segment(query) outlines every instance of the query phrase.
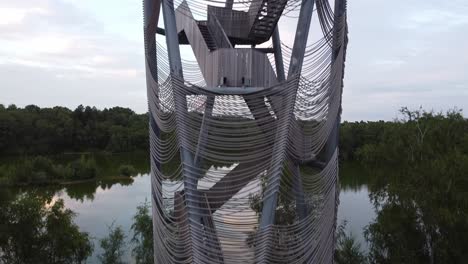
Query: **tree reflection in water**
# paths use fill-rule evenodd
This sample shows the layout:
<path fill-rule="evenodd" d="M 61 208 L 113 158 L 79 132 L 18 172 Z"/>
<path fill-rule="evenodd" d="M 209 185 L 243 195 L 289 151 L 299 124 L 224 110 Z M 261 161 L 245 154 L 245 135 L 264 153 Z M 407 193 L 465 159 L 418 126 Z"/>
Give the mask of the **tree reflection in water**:
<path fill-rule="evenodd" d="M 450 111 L 446 115 L 402 109 L 404 117 L 393 125 L 378 144 L 369 144 L 360 150 L 360 158 L 366 164 L 370 164 L 369 168 L 372 173 L 369 186 L 371 200 L 377 210 L 377 218 L 366 228 L 365 235 L 369 243 L 369 258 L 372 263 L 466 263 L 468 256 L 468 245 L 465 241 L 468 236 L 468 133 L 468 124 L 459 111 Z"/>
<path fill-rule="evenodd" d="M 93 250 L 90 235 L 84 232 L 80 232 L 79 227 L 73 222 L 75 215 L 71 210 L 65 208 L 63 200 L 52 201 L 51 196 L 43 193 L 39 194 L 33 191 L 19 194 L 8 193 L 10 200 L 3 200 L 0 204 L 0 263 L 80 263 L 87 259 L 91 254 Z"/>
<path fill-rule="evenodd" d="M 460 112 L 453 111 L 443 115 L 420 111 L 412 112 L 404 110 L 405 118 L 397 121 L 380 124 L 380 138 L 374 142 L 367 142 L 358 148 L 355 154 L 358 160 L 367 167 L 367 173 L 363 173 L 362 168 L 346 162 L 340 166 L 340 179 L 342 190 L 357 191 L 362 186 L 367 184 L 371 200 L 375 207 L 376 217 L 366 228 L 365 234 L 368 244 L 368 262 L 373 263 L 465 263 L 468 256 L 468 244 L 464 241 L 468 236 L 468 121 L 461 116 Z M 82 201 L 93 201 L 100 186 L 104 190 L 109 190 L 116 184 L 125 186 L 133 184 L 131 179 L 124 180 L 108 179 L 103 178 L 78 184 L 59 186 L 8 188 L 0 188 L 0 263 L 74 263 L 87 254 L 86 234 L 80 233 L 78 228 L 73 223 L 73 215 L 58 202 L 54 212 L 51 206 L 52 198 L 59 192 L 64 192 L 72 199 Z M 111 157 L 96 158 L 98 165 L 107 164 L 100 172 L 105 176 L 115 176 L 119 164 L 131 164 L 141 173 L 147 172 L 149 167 L 146 156 L 139 158 L 133 154 L 119 160 Z M 64 219 L 63 224 L 51 226 L 47 220 L 58 219 Z M 60 238 L 64 232 L 75 235 L 71 237 Z"/>
<path fill-rule="evenodd" d="M 87 259 L 93 251 L 92 234 L 81 232 L 79 227 L 74 222 L 76 214 L 69 209 L 65 208 L 61 193 L 65 193 L 72 199 L 82 202 L 86 200 L 93 201 L 98 189 L 109 190 L 115 185 L 128 186 L 133 183 L 133 177 L 118 177 L 117 170 L 120 164 L 131 163 L 136 168 L 136 174 L 141 174 L 147 172 L 149 167 L 146 155 L 96 155 L 99 167 L 99 176 L 95 179 L 74 184 L 38 186 L 0 187 L 0 263 L 81 263 Z"/>

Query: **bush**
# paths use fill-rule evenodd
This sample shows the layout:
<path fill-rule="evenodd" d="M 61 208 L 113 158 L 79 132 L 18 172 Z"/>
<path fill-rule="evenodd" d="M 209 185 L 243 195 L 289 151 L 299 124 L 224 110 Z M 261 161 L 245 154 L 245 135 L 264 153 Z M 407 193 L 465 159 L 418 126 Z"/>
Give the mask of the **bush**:
<path fill-rule="evenodd" d="M 122 165 L 121 165 L 118 170 L 119 170 L 119 174 L 122 176 L 126 176 L 129 177 L 135 174 L 136 173 L 136 169 L 131 165 L 126 164 Z"/>
<path fill-rule="evenodd" d="M 0 175 L 0 187 L 5 185 L 9 185 L 10 184 L 10 180 L 9 177 L 4 176 Z"/>
<path fill-rule="evenodd" d="M 135 246 L 132 250 L 132 255 L 134 256 L 136 264 L 150 264 L 154 263 L 154 259 L 153 234 L 153 229 L 151 211 L 151 204 L 146 201 L 137 207 L 137 211 L 133 218 L 133 223 L 131 227 L 133 234 L 131 241 Z"/>
<path fill-rule="evenodd" d="M 68 167 L 70 171 L 67 176 L 74 180 L 79 180 L 90 179 L 96 177 L 97 173 L 97 166 L 95 160 L 92 158 L 87 158 L 83 155 L 80 159 L 71 163 Z"/>
<path fill-rule="evenodd" d="M 10 182 L 18 184 L 19 183 L 23 184 L 28 183 L 42 183 L 54 180 L 60 177 L 59 175 L 50 159 L 42 156 L 39 156 L 31 158 L 24 158 L 20 165 L 14 165 L 5 170 L 5 176 L 10 179 Z"/>
<path fill-rule="evenodd" d="M 109 228 L 109 232 L 108 236 L 99 240 L 99 243 L 104 252 L 98 256 L 99 259 L 102 264 L 121 264 L 126 263 L 123 261 L 125 242 L 125 235 L 123 230 L 121 226 L 117 226 L 114 229 L 113 224 L 107 228 Z"/>
<path fill-rule="evenodd" d="M 92 239 L 88 233 L 80 231 L 74 220 L 76 215 L 73 211 L 65 208 L 63 199 L 58 199 L 52 206 L 46 206 L 48 198 L 35 195 L 31 192 L 18 195 L 11 201 L 0 203 L 0 263 L 69 263 L 73 264 L 84 263 L 86 259 L 90 256 L 93 250 Z"/>
<path fill-rule="evenodd" d="M 363 264 L 368 263 L 366 255 L 362 249 L 360 244 L 352 234 L 348 234 L 345 232 L 346 226 L 346 222 L 345 222 L 338 226 L 335 234 L 336 240 L 334 259 L 336 264 Z"/>
<path fill-rule="evenodd" d="M 76 180 L 90 179 L 96 177 L 97 173 L 97 166 L 95 160 L 92 158 L 86 158 L 83 156 L 78 160 L 74 161 L 67 165 L 54 164 L 52 160 L 46 157 L 40 156 L 29 158 L 25 158 L 18 163 L 0 167 L 0 185 L 17 184 L 36 184 L 53 183 L 63 179 Z"/>

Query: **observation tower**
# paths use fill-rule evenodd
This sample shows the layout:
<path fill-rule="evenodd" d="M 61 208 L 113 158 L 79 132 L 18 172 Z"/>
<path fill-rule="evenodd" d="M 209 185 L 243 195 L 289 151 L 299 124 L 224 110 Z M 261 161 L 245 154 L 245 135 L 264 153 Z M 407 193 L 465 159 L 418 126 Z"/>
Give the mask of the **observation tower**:
<path fill-rule="evenodd" d="M 338 140 L 347 38 L 346 0 L 143 0 L 146 74 L 149 111 L 152 203 L 155 263 L 333 263 L 336 222 L 339 193 L 338 170 Z"/>

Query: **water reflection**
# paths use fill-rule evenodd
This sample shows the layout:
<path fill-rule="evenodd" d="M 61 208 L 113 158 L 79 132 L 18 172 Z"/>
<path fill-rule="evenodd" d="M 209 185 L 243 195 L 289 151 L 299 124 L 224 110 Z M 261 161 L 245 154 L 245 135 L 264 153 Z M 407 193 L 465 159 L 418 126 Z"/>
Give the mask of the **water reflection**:
<path fill-rule="evenodd" d="M 128 235 L 136 207 L 150 197 L 150 176 L 144 171 L 149 171 L 149 166 L 146 162 L 145 156 L 127 155 L 123 156 L 115 155 L 95 156 L 99 167 L 100 174 L 98 179 L 75 184 L 59 186 L 10 188 L 0 191 L 0 199 L 3 203 L 14 200 L 19 194 L 32 192 L 48 201 L 63 199 L 66 208 L 73 210 L 77 214 L 75 221 L 82 232 L 89 232 L 94 239 L 94 251 L 87 263 L 97 263 L 97 255 L 101 253 L 97 240 L 107 235 L 107 226 L 114 222 L 122 227 Z M 362 233 L 363 229 L 373 218 L 375 214 L 368 197 L 367 180 L 360 167 L 352 164 L 346 164 L 341 166 L 340 172 L 341 186 L 340 205 L 338 213 L 338 221 L 346 219 L 348 223 L 348 230 L 357 235 L 363 243 L 364 239 Z M 120 164 L 130 164 L 138 170 L 139 174 L 127 179 L 114 177 Z M 127 250 L 126 259 L 130 260 L 130 250 Z M 72 159 L 77 157 L 66 157 Z"/>
<path fill-rule="evenodd" d="M 41 201 L 43 209 L 37 209 L 38 213 L 54 206 L 56 201 L 63 200 L 65 209 L 70 209 L 77 214 L 74 220 L 81 232 L 86 232 L 90 234 L 94 243 L 94 251 L 87 263 L 97 263 L 97 255 L 101 253 L 97 240 L 107 235 L 107 226 L 114 222 L 117 225 L 121 225 L 128 234 L 130 228 L 132 216 L 135 214 L 136 208 L 148 198 L 150 193 L 149 165 L 146 152 L 115 155 L 91 154 L 96 161 L 98 168 L 98 178 L 82 182 L 62 185 L 7 187 L 0 187 L 0 208 L 9 208 L 23 197 L 28 196 L 33 201 Z M 8 222 L 1 220 L 2 214 L 0 212 L 0 245 L 5 245 L 4 241 L 19 241 L 17 235 L 4 225 Z M 125 177 L 119 176 L 118 167 L 123 164 L 130 164 L 135 168 L 136 174 L 131 177 Z M 75 160 L 80 155 L 64 155 L 57 157 L 53 157 L 54 161 L 59 164 Z M 130 261 L 129 249 L 125 258 Z M 31 228 L 39 228 L 34 226 L 34 222 L 30 222 Z M 1 252 L 0 254 L 0 263 L 3 263 Z M 15 162 L 13 158 L 10 158 L 11 162 Z M 0 251 L 5 252 L 3 246 Z M 7 218 L 12 216 L 2 215 Z"/>
<path fill-rule="evenodd" d="M 98 186 L 93 194 L 94 199 L 77 200 L 69 196 L 67 192 L 59 193 L 56 196 L 64 199 L 66 206 L 77 213 L 76 221 L 82 230 L 88 232 L 97 238 L 101 238 L 108 234 L 107 226 L 114 222 L 115 226 L 121 225 L 129 238 L 130 236 L 130 227 L 132 223 L 132 217 L 136 211 L 136 207 L 150 198 L 150 178 L 148 174 L 141 174 L 134 177 L 131 185 L 117 182 L 111 185 Z M 95 251 L 89 261 L 94 264 L 97 260 L 97 255 L 101 253 L 101 250 L 96 243 Z M 126 258 L 130 261 L 130 250 L 127 250 Z"/>
<path fill-rule="evenodd" d="M 73 221 L 75 215 L 72 211 L 68 210 L 63 200 L 50 198 L 49 194 L 33 191 L 23 193 L 6 191 L 1 193 L 8 194 L 1 197 L 8 199 L 0 201 L 0 263 L 53 263 L 81 263 L 88 258 L 91 253 L 93 248 L 89 233 L 82 231 Z"/>
<path fill-rule="evenodd" d="M 127 235 L 130 239 L 130 227 L 132 223 L 132 218 L 136 211 L 136 207 L 150 198 L 150 178 L 148 174 L 138 174 L 127 180 L 118 180 L 101 182 L 97 181 L 93 181 L 70 185 L 63 187 L 58 186 L 46 187 L 11 188 L 0 191 L 0 203 L 4 205 L 10 204 L 16 201 L 23 195 L 28 195 L 37 200 L 42 200 L 44 208 L 50 207 L 56 201 L 62 199 L 66 208 L 71 210 L 76 213 L 75 221 L 81 232 L 86 232 L 90 234 L 93 239 L 94 245 L 94 251 L 87 263 L 98 263 L 97 256 L 102 252 L 97 240 L 106 236 L 108 231 L 107 227 L 113 223 L 117 226 L 122 226 Z M 127 250 L 125 257 L 127 261 L 131 261 L 130 250 Z M 11 236 L 3 229 L 0 223 L 0 230 L 8 236 Z"/>
<path fill-rule="evenodd" d="M 340 164 L 340 187 L 341 189 L 337 220 L 339 225 L 346 221 L 346 232 L 353 235 L 361 245 L 362 249 L 366 251 L 369 249 L 363 233 L 366 226 L 374 219 L 376 215 L 373 204 L 370 202 L 368 184 L 370 175 L 359 163 L 346 163 L 344 164 Z"/>
<path fill-rule="evenodd" d="M 382 178 L 391 179 L 389 173 L 368 172 L 358 164 L 341 164 L 340 171 L 340 182 L 341 188 L 338 221 L 347 220 L 347 230 L 355 235 L 365 250 L 384 263 L 389 259 L 387 254 L 392 253 L 392 259 L 400 263 L 416 262 L 428 264 L 429 256 L 462 256 L 468 249 L 463 242 L 468 236 L 468 220 L 466 210 L 448 211 L 449 206 L 443 206 L 441 199 L 452 199 L 452 208 L 463 208 L 461 204 L 457 204 L 455 198 L 464 196 L 461 192 L 446 198 L 435 193 L 439 188 L 434 188 L 434 192 L 419 192 L 417 196 L 407 196 L 407 189 L 395 182 L 381 183 Z M 0 188 L 0 207 L 4 208 L 23 195 L 32 195 L 43 202 L 44 208 L 63 198 L 65 207 L 77 213 L 75 221 L 82 232 L 88 232 L 94 239 L 94 251 L 87 263 L 97 263 L 97 255 L 101 253 L 97 240 L 107 235 L 107 226 L 114 222 L 122 227 L 128 235 L 137 206 L 150 198 L 150 176 L 146 173 L 149 169 L 144 156 L 141 160 L 132 155 L 125 157 L 101 157 L 101 164 L 107 164 L 100 169 L 102 175 L 96 180 L 61 186 Z M 138 170 L 138 174 L 126 179 L 114 177 L 119 164 L 131 164 Z M 0 222 L 0 229 L 3 239 L 9 236 L 9 232 Z M 367 245 L 363 230 L 366 230 L 371 243 Z M 128 247 L 126 258 L 130 262 L 130 251 Z M 454 258 L 452 263 L 458 263 L 459 258 Z M 445 243 L 451 243 L 453 247 L 448 247 Z M 411 188 L 418 187 L 412 184 Z"/>
<path fill-rule="evenodd" d="M 468 256 L 468 244 L 464 242 L 468 236 L 468 206 L 466 188 L 466 175 L 462 175 L 453 168 L 457 164 L 451 163 L 452 168 L 447 168 L 440 172 L 441 168 L 432 169 L 423 174 L 411 174 L 415 171 L 405 170 L 392 170 L 392 174 L 384 170 L 375 172 L 373 177 L 369 183 L 370 197 L 377 212 L 376 219 L 370 223 L 366 229 L 365 234 L 370 243 L 370 256 L 375 262 L 382 263 L 465 263 Z M 452 182 L 458 182 L 454 186 Z M 427 170 L 426 166 L 421 168 Z"/>
<path fill-rule="evenodd" d="M 133 184 L 134 180 L 132 177 L 127 179 L 110 179 L 98 181 L 93 180 L 88 182 L 77 184 L 70 184 L 63 188 L 63 191 L 72 199 L 82 202 L 87 201 L 87 200 L 92 201 L 95 199 L 95 195 L 98 190 L 102 191 L 109 190 L 115 185 L 125 186 L 129 186 Z"/>
<path fill-rule="evenodd" d="M 362 188 L 366 187 L 369 182 L 369 178 L 371 177 L 368 173 L 363 166 L 356 162 L 350 162 L 346 163 L 340 164 L 340 183 L 341 191 L 348 192 L 348 191 L 353 192 L 360 192 Z"/>

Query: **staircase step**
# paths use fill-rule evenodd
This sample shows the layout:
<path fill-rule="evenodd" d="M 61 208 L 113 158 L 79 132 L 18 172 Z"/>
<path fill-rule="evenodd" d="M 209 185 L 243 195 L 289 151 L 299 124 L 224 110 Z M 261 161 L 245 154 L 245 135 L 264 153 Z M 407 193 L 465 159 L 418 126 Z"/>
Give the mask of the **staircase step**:
<path fill-rule="evenodd" d="M 252 26 L 249 34 L 249 38 L 259 42 L 266 41 L 272 34 L 277 22 L 280 17 L 287 2 L 287 0 L 263 0 L 254 22 Z"/>
<path fill-rule="evenodd" d="M 205 42 L 210 50 L 214 50 L 217 48 L 216 45 L 215 41 L 214 41 L 210 32 L 208 29 L 207 25 L 204 23 L 198 23 L 198 26 L 203 37 L 205 41 Z"/>

